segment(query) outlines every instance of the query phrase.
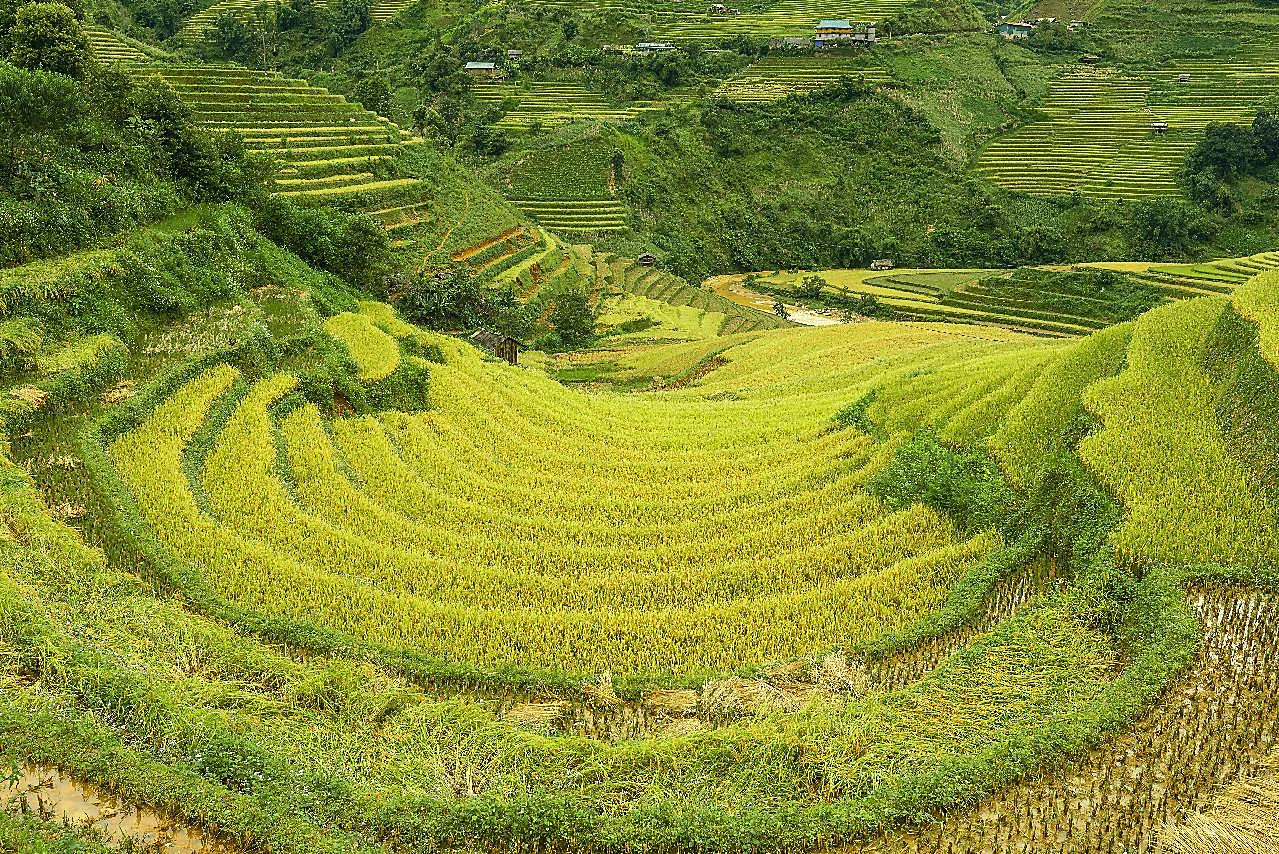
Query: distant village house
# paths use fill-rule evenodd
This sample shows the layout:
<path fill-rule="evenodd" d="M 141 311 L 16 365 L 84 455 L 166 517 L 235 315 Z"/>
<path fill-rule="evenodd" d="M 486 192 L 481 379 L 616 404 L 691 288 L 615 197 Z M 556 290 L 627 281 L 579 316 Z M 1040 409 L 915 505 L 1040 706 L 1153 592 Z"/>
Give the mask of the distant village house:
<path fill-rule="evenodd" d="M 509 61 L 516 61 L 523 59 L 524 51 L 517 49 L 506 50 L 506 56 Z"/>
<path fill-rule="evenodd" d="M 730 16 L 740 14 L 740 9 L 729 7 L 720 3 L 713 3 L 709 9 L 709 14 L 713 16 Z"/>
<path fill-rule="evenodd" d="M 479 329 L 470 336 L 469 340 L 475 345 L 506 361 L 512 365 L 517 365 L 521 346 L 515 338 L 485 329 Z"/>
<path fill-rule="evenodd" d="M 875 43 L 877 39 L 876 25 L 872 23 L 851 23 L 847 20 L 821 20 L 815 29 L 814 47 L 821 48 L 847 43 L 866 44 Z"/>
<path fill-rule="evenodd" d="M 1151 129 L 1157 134 L 1162 134 L 1167 132 L 1169 128 L 1168 122 L 1164 121 L 1155 121 L 1151 123 Z"/>
<path fill-rule="evenodd" d="M 640 266 L 647 267 L 652 267 L 656 264 L 657 258 L 653 253 L 647 252 L 643 252 L 637 258 L 637 262 Z"/>
<path fill-rule="evenodd" d="M 1033 31 L 1036 25 L 1027 21 L 1001 21 L 997 26 L 997 33 L 1008 39 L 1021 39 L 1028 38 Z"/>
<path fill-rule="evenodd" d="M 870 267 L 871 271 L 885 271 L 895 269 L 895 262 L 891 259 L 876 259 L 871 262 Z"/>
<path fill-rule="evenodd" d="M 665 42 L 644 42 L 634 45 L 634 51 L 638 53 L 651 54 L 655 54 L 673 51 L 677 49 L 673 43 Z"/>
<path fill-rule="evenodd" d="M 468 74 L 479 77 L 492 76 L 496 71 L 496 63 L 489 61 L 467 61 L 464 66 L 464 71 Z"/>

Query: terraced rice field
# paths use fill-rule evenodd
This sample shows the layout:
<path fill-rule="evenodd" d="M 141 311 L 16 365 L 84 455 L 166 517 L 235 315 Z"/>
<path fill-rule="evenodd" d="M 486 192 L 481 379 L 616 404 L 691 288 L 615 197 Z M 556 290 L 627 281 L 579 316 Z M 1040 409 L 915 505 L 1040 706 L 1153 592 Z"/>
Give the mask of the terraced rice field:
<path fill-rule="evenodd" d="M 1155 84 L 1150 100 L 1151 111 L 1158 120 L 1167 121 L 1172 129 L 1201 129 L 1211 122 L 1251 122 L 1258 108 L 1279 95 L 1279 59 L 1272 50 L 1271 57 L 1263 54 L 1236 60 L 1182 60 L 1168 67 L 1149 73 Z M 1177 82 L 1181 74 L 1189 74 L 1188 82 Z"/>
<path fill-rule="evenodd" d="M 867 58 L 852 56 L 820 56 L 770 56 L 756 62 L 722 83 L 716 90 L 717 96 L 743 102 L 767 102 L 828 87 L 847 77 L 864 80 L 870 83 L 886 81 L 889 77 L 883 68 L 872 65 Z"/>
<path fill-rule="evenodd" d="M 977 172 L 1004 187 L 1042 195 L 1066 194 L 1075 191 L 1110 198 L 1135 198 L 1178 192 L 1175 169 L 1193 142 L 1189 134 L 1172 132 L 1160 136 L 1149 127 L 1154 118 L 1146 106 L 1150 92 L 1149 81 L 1112 72 L 1082 68 L 1053 83 L 1043 110 L 1051 117 L 1046 121 L 1033 123 L 990 144 L 977 161 Z"/>
<path fill-rule="evenodd" d="M 370 5 L 370 16 L 374 24 L 384 23 L 393 19 L 403 11 L 413 5 L 418 0 L 375 0 Z"/>
<path fill-rule="evenodd" d="M 85 29 L 93 55 L 100 62 L 105 63 L 136 64 L 151 61 L 149 56 L 112 32 L 99 26 L 87 25 Z"/>
<path fill-rule="evenodd" d="M 549 329 L 544 322 L 555 303 L 555 291 L 562 286 L 578 285 L 590 291 L 594 300 L 598 302 L 599 290 L 595 281 L 590 245 L 567 245 L 545 230 L 520 226 L 488 238 L 474 245 L 453 253 L 450 258 L 453 263 L 469 265 L 481 281 L 492 287 L 510 287 L 521 302 L 538 304 L 540 312 L 536 325 L 541 332 Z"/>
<path fill-rule="evenodd" d="M 551 199 L 545 200 L 526 199 L 512 201 L 516 206 L 546 228 L 566 234 L 607 234 L 626 230 L 626 208 L 615 199 Z"/>
<path fill-rule="evenodd" d="M 270 6 L 270 0 L 222 0 L 192 15 L 177 33 L 174 39 L 180 42 L 193 45 L 207 40 L 214 29 L 218 18 L 227 14 L 244 21 L 250 20 L 257 8 Z"/>
<path fill-rule="evenodd" d="M 655 268 L 645 268 L 631 260 L 605 255 L 596 255 L 595 262 L 599 281 L 604 289 L 616 293 L 629 293 L 677 306 L 687 306 L 704 311 L 723 314 L 726 318 L 718 334 L 725 335 L 786 327 L 791 325 L 774 314 L 743 306 L 727 299 L 711 289 L 691 286 L 682 279 Z"/>
<path fill-rule="evenodd" d="M 675 320 L 700 325 L 687 342 L 605 353 L 621 374 L 670 382 L 584 390 L 488 357 L 460 339 L 413 328 L 385 304 L 357 301 L 331 318 L 298 297 L 296 324 L 268 326 L 254 296 L 219 306 L 271 341 L 244 360 L 217 344 L 178 353 L 133 394 L 98 406 L 97 389 L 124 375 L 135 352 L 109 335 L 34 350 L 36 368 L 73 402 L 94 373 L 93 410 L 9 439 L 21 459 L 0 458 L 0 498 L 14 536 L 0 542 L 0 759 L 120 792 L 235 852 L 385 854 L 388 839 L 409 851 L 557 847 L 574 854 L 624 841 L 630 850 L 932 854 L 1152 854 L 1171 827 L 1204 822 L 1220 785 L 1265 774 L 1279 737 L 1279 589 L 1273 410 L 1279 405 L 1279 274 L 1279 255 L 1124 271 L 1217 282 L 1229 292 L 1175 301 L 1077 340 L 1051 340 L 989 325 L 875 321 L 812 329 L 712 329 L 713 313 L 696 308 Z M 458 255 L 510 281 L 560 253 L 581 273 L 582 250 L 526 227 L 498 234 Z M 617 257 L 589 258 L 602 287 L 675 305 L 716 296 Z M 958 290 L 975 271 L 898 271 L 861 285 L 910 293 Z M 54 290 L 103 257 L 4 271 L 11 290 Z M 317 341 L 350 355 L 340 396 L 312 379 Z M 6 334 L 25 321 L 0 308 Z"/>
<path fill-rule="evenodd" d="M 1043 108 L 1050 119 L 1028 125 L 990 144 L 977 160 L 976 171 L 1001 186 L 1040 195 L 1059 195 L 1077 191 L 1102 198 L 1135 199 L 1180 192 L 1176 175 L 1207 124 L 1216 121 L 1250 121 L 1259 106 L 1279 93 L 1279 62 L 1260 57 L 1241 61 L 1182 61 L 1152 72 L 1127 75 L 1103 69 L 1079 67 L 1053 83 Z M 1168 122 L 1169 130 L 1161 135 L 1152 131 L 1151 122 Z M 1177 83 L 1180 74 L 1190 74 L 1189 82 Z"/>
<path fill-rule="evenodd" d="M 1257 275 L 1279 269 L 1279 252 L 1270 252 L 1242 258 L 1224 260 L 1202 264 L 1170 265 L 1153 264 L 1138 270 L 1129 271 L 1127 275 L 1161 290 L 1175 298 L 1186 298 L 1216 294 L 1230 294 L 1238 287 Z"/>
<path fill-rule="evenodd" d="M 1215 784 L 1261 770 L 1279 735 L 1275 658 L 1279 603 L 1269 586 L 1276 512 L 1229 442 L 1231 418 L 1252 415 L 1236 368 L 1278 358 L 1273 292 L 1254 280 L 1233 294 L 1173 303 L 1080 341 L 1047 341 L 991 327 L 876 322 L 709 337 L 614 357 L 636 375 L 679 375 L 660 391 L 583 393 L 397 320 L 389 307 L 368 303 L 324 323 L 372 387 L 429 372 L 423 405 L 355 416 L 328 413 L 296 392 L 300 379 L 287 370 L 254 377 L 214 358 L 195 363 L 104 420 L 85 443 L 93 480 L 120 497 L 135 541 L 168 558 L 168 576 L 201 611 L 145 603 L 147 587 L 120 583 L 95 593 L 93 610 L 46 599 L 87 595 L 55 584 L 67 571 L 108 578 L 100 557 L 63 545 L 71 571 L 29 562 L 4 580 L 69 630 L 35 637 L 62 650 L 58 682 L 38 680 L 8 703 L 38 710 L 46 690 L 79 711 L 81 728 L 119 726 L 114 709 L 88 690 L 109 675 L 152 703 L 154 727 L 127 742 L 143 774 L 196 776 L 208 791 L 170 806 L 180 818 L 227 792 L 271 819 L 341 771 L 344 784 L 321 789 L 332 814 L 312 810 L 270 838 L 272 850 L 301 854 L 323 837 L 365 854 L 391 836 L 418 847 L 528 839 L 528 814 L 584 852 L 622 834 L 646 845 L 664 838 L 649 816 L 685 827 L 680 853 L 728 843 L 739 851 L 814 850 L 814 838 L 849 852 L 1152 852 L 1164 828 L 1206 805 Z M 967 529 L 927 504 L 881 491 L 906 460 L 934 442 L 987 449 L 1010 482 L 1027 488 L 1075 469 L 1050 467 L 1064 455 L 1099 481 L 1080 480 L 1083 519 L 1109 518 L 1089 558 L 1112 559 L 1128 590 L 1117 631 L 1077 614 L 1078 557 L 1064 573 L 1032 560 L 1051 544 L 1034 531 Z M 254 765 L 191 771 L 182 753 L 213 741 L 253 747 Z M 286 657 L 241 626 L 325 645 L 326 655 Z M 633 288 L 666 286 L 616 260 L 596 259 Z M 13 713 L 4 719 L 26 751 L 49 753 Z M 127 627 L 82 642 L 85 615 Z M 173 746 L 172 728 L 199 719 L 196 747 Z M 883 834 L 924 814 L 946 818 Z M 30 539 L 56 537 L 24 517 Z M 753 806 L 746 822 L 732 808 L 746 797 Z M 125 680 L 135 670 L 173 678 Z M 1097 422 L 1081 443 L 1074 424 Z"/>
<path fill-rule="evenodd" d="M 603 14 L 617 11 L 641 13 L 653 21 L 651 33 L 654 38 L 687 41 L 713 41 L 734 35 L 748 35 L 773 38 L 813 36 L 815 25 L 822 19 L 845 19 L 855 22 L 874 22 L 889 16 L 907 4 L 905 0 L 845 0 L 832 4 L 825 4 L 816 0 L 781 0 L 761 10 L 744 12 L 735 16 L 712 16 L 707 14 L 709 3 L 690 9 L 687 5 L 673 2 L 619 2 L 615 0 L 596 0 L 588 5 Z M 537 5 L 555 8 L 572 5 L 580 9 L 583 4 L 572 4 L 567 0 L 537 0 Z"/>
<path fill-rule="evenodd" d="M 486 81 L 475 85 L 473 91 L 479 101 L 496 104 L 510 102 L 516 105 L 498 121 L 497 126 L 521 130 L 532 125 L 550 126 L 581 120 L 620 122 L 632 119 L 644 112 L 661 107 L 651 102 L 642 102 L 619 106 L 612 104 L 600 94 L 590 91 L 577 82 L 534 81 L 524 84 L 517 84 Z"/>
<path fill-rule="evenodd" d="M 411 203 L 420 197 L 423 186 L 417 179 L 395 177 L 395 160 L 409 139 L 391 122 L 324 89 L 271 72 L 263 72 L 234 67 L 194 66 L 156 66 L 155 72 L 171 83 L 192 107 L 203 124 L 219 130 L 233 130 L 241 134 L 251 149 L 272 155 L 283 165 L 276 181 L 278 194 L 303 202 L 344 203 L 393 218 L 405 213 L 404 222 L 413 222 Z"/>
<path fill-rule="evenodd" d="M 630 294 L 670 306 L 715 314 L 723 318 L 716 325 L 716 335 L 724 335 L 791 326 L 774 314 L 734 303 L 711 290 L 692 286 L 680 278 L 655 268 L 644 267 L 632 260 L 594 251 L 589 245 L 566 245 L 547 230 L 516 227 L 451 254 L 451 262 L 469 264 L 483 280 L 495 286 L 514 284 L 521 299 L 532 302 L 547 286 L 569 283 L 582 283 L 591 290 L 593 303 L 598 305 L 605 297 Z"/>
<path fill-rule="evenodd" d="M 870 296 L 901 319 L 934 320 L 995 325 L 1039 335 L 1069 337 L 1086 335 L 1117 321 L 1098 306 L 1093 306 L 1087 293 L 1054 293 L 1052 280 L 1025 282 L 1013 274 L 992 270 L 900 270 L 884 273 L 862 270 L 834 270 L 817 272 L 828 284 L 829 295 L 847 301 Z M 1194 265 L 1141 264 L 1085 265 L 1075 269 L 1109 269 L 1119 272 L 1170 300 L 1229 293 L 1252 277 L 1279 268 L 1279 253 L 1265 253 L 1253 256 Z M 810 272 L 776 275 L 760 274 L 756 288 L 787 297 Z M 751 288 L 740 275 L 717 280 L 716 287 L 723 292 L 727 286 Z"/>
<path fill-rule="evenodd" d="M 413 235 L 436 225 L 423 198 L 423 182 L 397 176 L 396 160 L 406 145 L 419 143 L 386 119 L 320 87 L 273 72 L 257 71 L 236 66 L 184 65 L 157 62 L 115 34 L 96 26 L 87 31 L 97 57 L 131 66 L 136 73 L 156 74 L 174 87 L 202 123 L 215 131 L 237 131 L 251 150 L 270 156 L 280 163 L 276 193 L 303 202 L 347 204 L 373 212 L 387 226 L 398 245 L 408 245 Z"/>

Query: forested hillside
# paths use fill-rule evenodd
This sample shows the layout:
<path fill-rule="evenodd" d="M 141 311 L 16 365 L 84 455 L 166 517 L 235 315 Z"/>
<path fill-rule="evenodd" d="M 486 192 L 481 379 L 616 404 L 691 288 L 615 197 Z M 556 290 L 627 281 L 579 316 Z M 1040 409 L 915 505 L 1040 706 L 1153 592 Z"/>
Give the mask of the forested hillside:
<path fill-rule="evenodd" d="M 249 854 L 498 851 L 622 854 L 1238 852 L 1275 848 L 1279 726 L 1279 110 L 1279 9 L 1259 3 L 1045 3 L 1013 9 L 965 0 L 761 0 L 730 6 L 446 0 L 0 0 L 0 851 L 39 854 L 155 850 Z"/>

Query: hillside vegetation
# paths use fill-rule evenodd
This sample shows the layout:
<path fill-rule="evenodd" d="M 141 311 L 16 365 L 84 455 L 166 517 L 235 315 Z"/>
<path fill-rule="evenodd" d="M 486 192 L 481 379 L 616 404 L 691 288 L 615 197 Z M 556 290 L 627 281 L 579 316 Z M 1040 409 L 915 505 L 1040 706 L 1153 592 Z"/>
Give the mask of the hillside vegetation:
<path fill-rule="evenodd" d="M 1173 854 L 1262 849 L 1272 840 L 1279 697 L 1279 254 L 1273 206 L 1279 147 L 1269 7 L 1047 3 L 1017 16 L 1061 15 L 1018 40 L 993 33 L 998 9 L 968 2 L 751 2 L 736 10 L 641 4 L 90 0 L 88 6 L 0 1 L 0 850 L 29 854 L 155 850 L 356 854 L 497 850 L 549 854 L 992 854 Z M 819 49 L 793 43 L 830 15 L 877 20 L 880 41 Z"/>
<path fill-rule="evenodd" d="M 683 389 L 602 396 L 579 393 L 397 320 L 383 305 L 350 303 L 319 328 L 291 309 L 278 327 L 261 295 L 230 318 L 228 330 L 260 324 L 250 344 L 211 340 L 174 358 L 141 393 L 99 413 L 82 432 L 40 431 L 14 446 L 53 505 L 79 507 L 75 532 L 43 514 L 26 475 L 12 468 L 15 535 L 7 636 L 11 673 L 5 750 L 136 793 L 182 817 L 279 850 L 360 849 L 387 835 L 415 845 L 542 839 L 573 847 L 808 846 L 807 840 L 852 840 L 868 830 L 982 797 L 1031 769 L 1119 732 L 1195 654 L 1198 631 L 1181 591 L 1213 579 L 1268 586 L 1274 564 L 1272 491 L 1245 471 L 1266 471 L 1265 397 L 1238 394 L 1260 378 L 1272 389 L 1270 273 L 1228 297 L 1193 298 L 1067 345 L 976 327 L 877 323 L 728 337 L 716 348 L 714 368 Z M 1200 792 L 1148 789 L 1151 809 L 1181 816 Z M 319 352 L 349 353 L 350 374 L 315 374 Z M 1211 778 L 1212 768 L 1177 762 L 1131 770 Z M 116 757 L 108 775 L 74 759 L 86 749 Z M 126 695 L 132 709 L 126 742 L 109 725 Z M 1022 568 L 1037 555 L 1053 567 L 1048 588 Z M 726 740 L 742 752 L 731 769 L 717 770 Z M 997 611 L 1006 584 L 1022 585 L 1010 612 Z M 282 647 L 313 649 L 305 663 L 279 656 Z M 447 763 L 421 765 L 422 751 L 444 751 Z M 115 376 L 133 375 L 145 361 L 130 357 Z M 1261 755 L 1222 753 L 1237 768 Z M 748 791 L 751 810 L 724 810 Z M 207 705 L 229 690 L 234 707 Z M 349 414 L 339 399 L 374 408 Z"/>

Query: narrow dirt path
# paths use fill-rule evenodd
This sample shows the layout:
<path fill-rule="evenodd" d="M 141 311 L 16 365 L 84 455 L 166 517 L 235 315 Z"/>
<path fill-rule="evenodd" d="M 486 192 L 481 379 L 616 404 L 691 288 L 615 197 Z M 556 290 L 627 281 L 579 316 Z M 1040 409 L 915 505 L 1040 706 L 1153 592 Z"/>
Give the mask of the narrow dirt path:
<path fill-rule="evenodd" d="M 464 188 L 464 206 L 461 216 L 453 223 L 449 227 L 444 233 L 440 240 L 439 244 L 431 254 L 433 255 L 442 252 L 447 243 L 457 226 L 466 220 L 469 214 L 471 199 L 469 188 Z"/>
<path fill-rule="evenodd" d="M 760 311 L 771 314 L 776 300 L 771 296 L 754 291 L 746 286 L 742 275 L 726 275 L 709 278 L 704 284 L 709 286 L 714 292 L 737 304 Z M 797 324 L 807 326 L 830 326 L 848 322 L 838 312 L 824 313 L 800 305 L 784 304 L 788 314 L 787 319 Z"/>

